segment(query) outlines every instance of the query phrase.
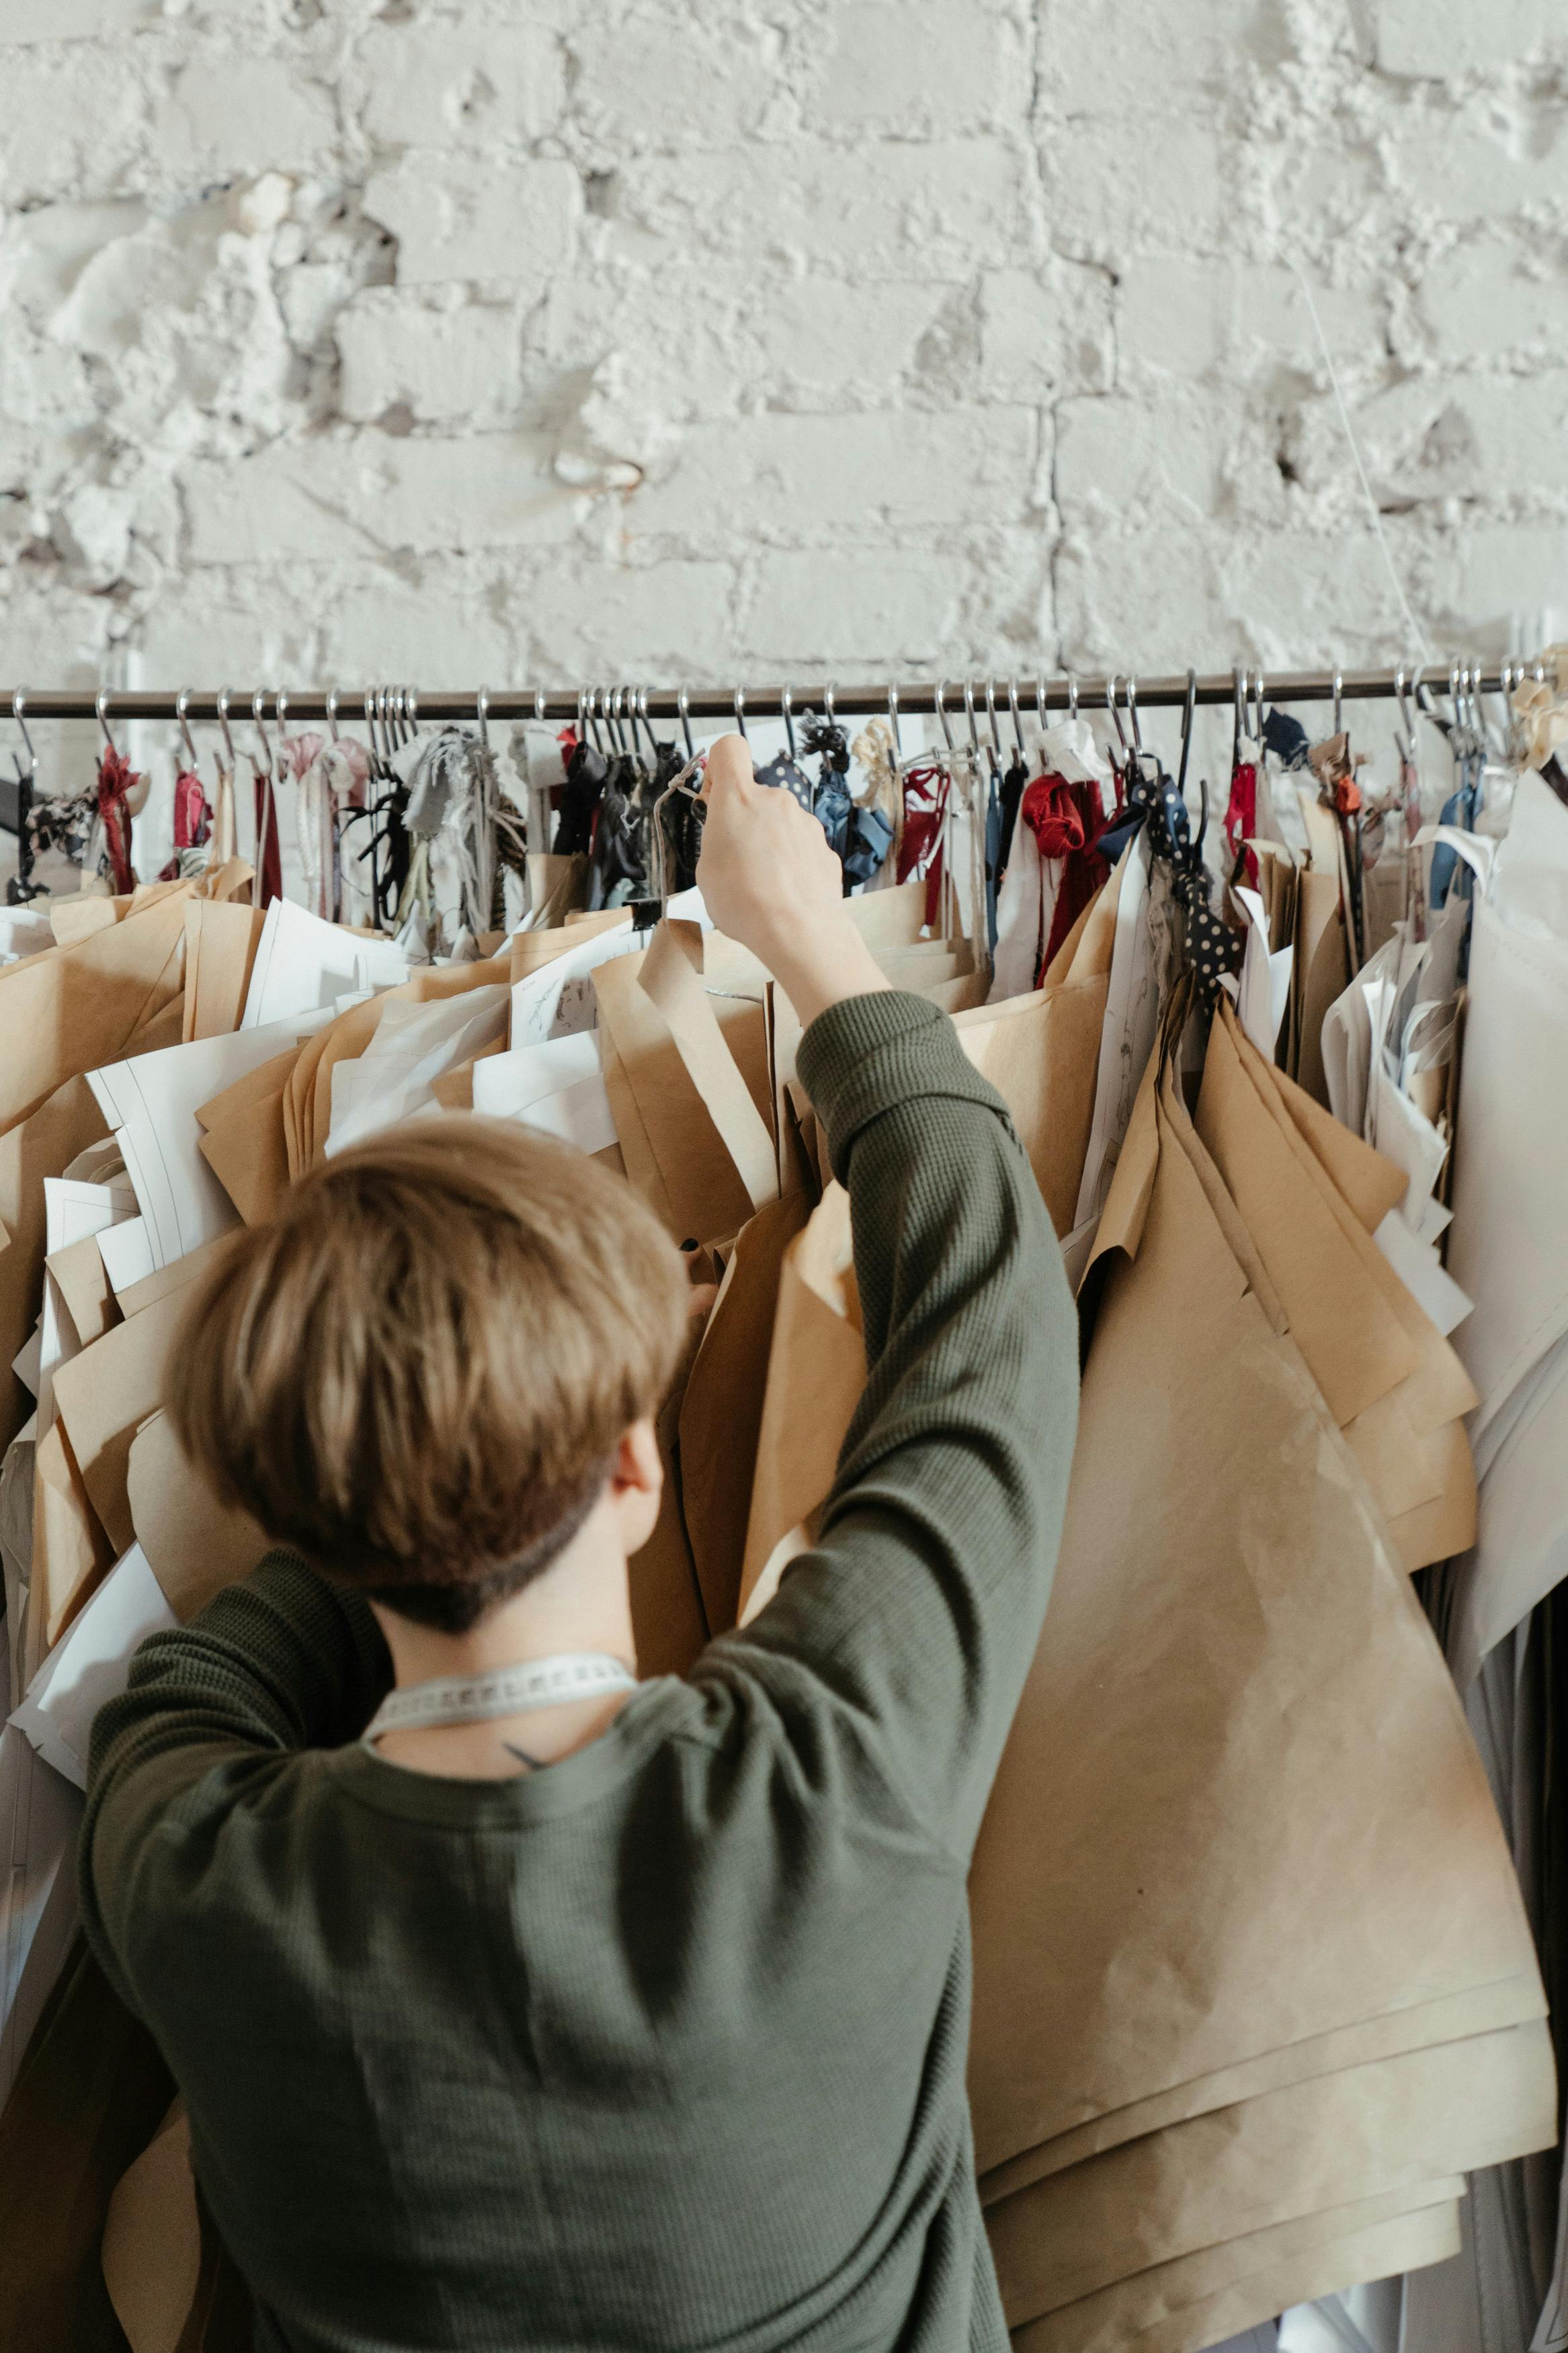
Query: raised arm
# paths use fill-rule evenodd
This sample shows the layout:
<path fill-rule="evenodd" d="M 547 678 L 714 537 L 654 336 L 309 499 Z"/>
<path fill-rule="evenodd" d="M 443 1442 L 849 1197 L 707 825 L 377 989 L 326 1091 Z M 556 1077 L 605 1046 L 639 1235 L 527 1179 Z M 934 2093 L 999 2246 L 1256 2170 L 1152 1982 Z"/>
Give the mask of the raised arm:
<path fill-rule="evenodd" d="M 951 1022 L 923 999 L 890 991 L 838 902 L 838 870 L 818 828 L 789 797 L 751 785 L 748 762 L 727 754 L 706 829 L 701 883 L 714 918 L 767 961 L 806 1023 L 799 1072 L 827 1130 L 835 1171 L 849 1190 L 868 1375 L 816 1548 L 789 1566 L 778 1595 L 748 1630 L 714 1651 L 756 1671 L 812 1769 L 839 1780 L 845 1747 L 933 1839 L 966 1860 L 1040 1630 L 1060 1534 L 1077 1415 L 1077 1326 L 1061 1260 L 1037 1185 L 999 1094 L 969 1064 Z"/>
<path fill-rule="evenodd" d="M 102 1707 L 94 1724 L 88 1781 L 88 1803 L 79 1852 L 85 1926 L 95 1950 L 122 1994 L 135 2003 L 118 1969 L 144 1862 L 172 1807 L 208 1775 L 222 1776 L 232 1801 L 237 1779 L 261 1775 L 290 1750 L 340 1745 L 360 1732 L 392 1683 L 390 1655 L 368 1603 L 315 1576 L 296 1555 L 281 1550 L 269 1554 L 247 1579 L 221 1592 L 186 1627 L 149 1637 L 132 1659 L 127 1691 Z"/>

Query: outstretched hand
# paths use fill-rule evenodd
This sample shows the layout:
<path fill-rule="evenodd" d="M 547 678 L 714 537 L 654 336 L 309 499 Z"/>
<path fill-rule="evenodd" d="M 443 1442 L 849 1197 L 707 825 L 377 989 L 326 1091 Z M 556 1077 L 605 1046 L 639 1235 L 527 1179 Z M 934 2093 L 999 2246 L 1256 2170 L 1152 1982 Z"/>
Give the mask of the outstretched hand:
<path fill-rule="evenodd" d="M 844 908 L 842 870 L 818 821 L 786 790 L 757 785 L 748 744 L 737 734 L 721 737 L 709 754 L 703 794 L 707 812 L 696 881 L 717 927 L 755 953 L 784 987 L 804 1026 L 829 1004 L 889 986 Z"/>

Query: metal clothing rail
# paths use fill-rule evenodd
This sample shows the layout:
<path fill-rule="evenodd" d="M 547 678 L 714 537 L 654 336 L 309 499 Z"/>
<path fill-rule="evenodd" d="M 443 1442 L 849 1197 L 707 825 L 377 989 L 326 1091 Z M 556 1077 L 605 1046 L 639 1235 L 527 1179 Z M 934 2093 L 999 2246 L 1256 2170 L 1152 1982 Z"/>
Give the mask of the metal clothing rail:
<path fill-rule="evenodd" d="M 943 708 L 950 721 L 966 719 L 966 692 L 976 711 L 1009 715 L 1014 695 L 1025 715 L 1079 706 L 1088 716 L 1098 711 L 1184 707 L 1191 694 L 1199 705 L 1231 705 L 1243 679 L 1250 693 L 1280 704 L 1398 699 L 1421 684 L 1440 691 L 1506 693 L 1527 676 L 1544 676 L 1542 665 L 1511 661 L 1489 669 L 1457 663 L 1368 671 L 1241 672 L 1144 678 L 1124 674 L 895 682 L 881 685 L 788 684 L 752 688 L 647 689 L 622 684 L 567 689 L 479 688 L 466 691 L 394 688 L 400 709 L 423 721 L 492 719 L 574 720 L 588 705 L 626 717 L 633 711 L 661 721 L 768 718 L 829 709 L 840 716 L 932 714 Z M 193 722 L 237 723 L 258 711 L 268 720 L 363 722 L 381 689 L 104 690 L 102 693 L 0 687 L 0 713 L 40 720 L 172 721 L 182 715 Z"/>

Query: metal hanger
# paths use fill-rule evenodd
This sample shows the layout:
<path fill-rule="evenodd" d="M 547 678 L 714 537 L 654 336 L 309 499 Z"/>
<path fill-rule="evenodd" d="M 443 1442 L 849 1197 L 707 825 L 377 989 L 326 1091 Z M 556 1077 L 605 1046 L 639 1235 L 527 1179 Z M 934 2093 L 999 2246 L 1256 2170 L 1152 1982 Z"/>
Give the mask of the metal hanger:
<path fill-rule="evenodd" d="M 733 709 L 738 729 L 742 740 L 749 741 L 745 721 L 744 703 L 744 693 L 742 688 L 736 686 L 733 696 Z"/>
<path fill-rule="evenodd" d="M 1018 757 L 1022 761 L 1025 750 L 1017 682 L 1016 678 L 1010 678 L 1008 683 L 1008 701 Z"/>
<path fill-rule="evenodd" d="M 115 743 L 108 722 L 107 712 L 110 700 L 110 690 L 100 689 L 95 698 L 96 715 L 109 750 L 119 757 L 119 750 Z"/>
<path fill-rule="evenodd" d="M 333 687 L 329 689 L 325 697 L 325 711 L 331 739 L 335 744 L 341 740 L 337 714 L 341 691 Z"/>
<path fill-rule="evenodd" d="M 237 768 L 237 757 L 229 725 L 228 714 L 232 691 L 226 687 L 220 689 L 216 698 L 217 723 L 223 739 L 227 759 L 227 774 L 232 779 Z"/>
<path fill-rule="evenodd" d="M 1143 751 L 1137 702 L 1137 682 L 1135 674 L 1129 674 L 1126 681 L 1125 693 L 1133 749 L 1140 756 Z"/>
<path fill-rule="evenodd" d="M 188 704 L 194 691 L 187 687 L 180 691 L 176 696 L 175 709 L 177 724 L 186 750 L 191 773 L 199 773 L 199 754 L 192 734 L 187 716 Z"/>
<path fill-rule="evenodd" d="M 477 721 L 479 741 L 488 751 L 490 747 L 488 722 L 489 690 L 482 686 L 477 691 L 476 701 Z"/>
<path fill-rule="evenodd" d="M 18 687 L 12 695 L 12 713 L 14 721 L 21 735 L 26 754 L 26 766 L 24 772 L 20 758 L 13 752 L 13 763 L 16 772 L 16 782 L 19 787 L 29 786 L 36 776 L 37 765 L 36 750 L 26 723 L 25 713 L 26 690 Z"/>
<path fill-rule="evenodd" d="M 1342 671 L 1336 667 L 1332 674 L 1332 733 L 1336 738 L 1343 732 L 1342 711 Z"/>
<path fill-rule="evenodd" d="M 950 759 L 955 749 L 947 715 L 944 700 L 947 683 L 944 679 L 936 683 L 933 696 L 935 711 L 941 725 L 946 749 Z"/>
<path fill-rule="evenodd" d="M 266 771 L 269 776 L 272 772 L 273 755 L 270 742 L 267 734 L 262 713 L 266 690 L 258 689 L 252 694 L 251 713 L 255 731 L 262 748 Z M 257 763 L 252 754 L 252 765 L 261 774 L 261 764 Z"/>
<path fill-rule="evenodd" d="M 1128 739 L 1116 702 L 1116 691 L 1119 681 L 1119 674 L 1111 673 L 1107 679 L 1105 691 L 1106 704 L 1124 758 L 1128 755 L 1130 749 Z"/>
<path fill-rule="evenodd" d="M 694 759 L 696 754 L 689 714 L 689 691 L 683 685 L 678 691 L 677 703 L 689 760 Z"/>
<path fill-rule="evenodd" d="M 793 700 L 791 688 L 786 684 L 782 686 L 780 691 L 781 710 L 785 729 L 789 760 L 794 764 L 796 760 L 796 741 L 793 717 Z"/>
<path fill-rule="evenodd" d="M 896 683 L 889 682 L 888 692 L 889 718 L 890 729 L 892 759 L 895 774 L 901 761 L 901 745 L 899 695 Z"/>
<path fill-rule="evenodd" d="M 1181 726 L 1181 744 L 1177 787 L 1178 793 L 1184 797 L 1196 704 L 1197 681 L 1195 669 L 1188 668 L 1187 683 Z M 1206 803 L 1204 819 L 1206 824 Z"/>

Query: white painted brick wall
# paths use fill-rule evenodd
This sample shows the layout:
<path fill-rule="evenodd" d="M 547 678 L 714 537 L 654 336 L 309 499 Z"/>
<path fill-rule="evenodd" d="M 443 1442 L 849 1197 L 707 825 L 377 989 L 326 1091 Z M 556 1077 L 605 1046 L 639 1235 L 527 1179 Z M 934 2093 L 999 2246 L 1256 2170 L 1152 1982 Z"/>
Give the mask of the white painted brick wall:
<path fill-rule="evenodd" d="M 1521 613 L 1568 608 L 1568 22 L 1552 0 L 0 0 L 0 674 L 47 681 L 416 676 L 426 685 L 647 675 L 704 681 L 855 673 L 1381 660 L 1413 652 L 1370 531 L 1296 269 L 1311 282 L 1406 589 L 1436 650 L 1500 651 Z"/>

